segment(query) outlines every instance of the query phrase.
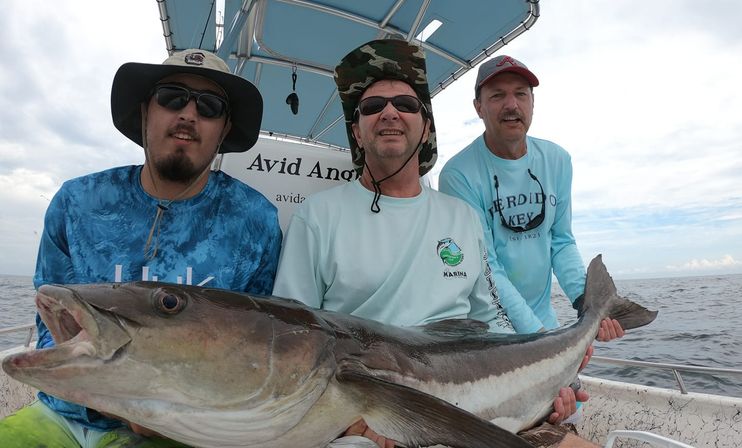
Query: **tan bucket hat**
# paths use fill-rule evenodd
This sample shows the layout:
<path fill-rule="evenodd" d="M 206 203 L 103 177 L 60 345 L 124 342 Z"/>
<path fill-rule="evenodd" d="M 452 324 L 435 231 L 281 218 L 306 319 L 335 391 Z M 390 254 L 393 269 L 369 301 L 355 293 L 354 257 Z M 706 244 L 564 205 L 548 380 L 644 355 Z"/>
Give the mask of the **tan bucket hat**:
<path fill-rule="evenodd" d="M 141 103 L 147 101 L 154 85 L 160 80 L 173 74 L 186 73 L 202 76 L 215 82 L 225 91 L 229 102 L 229 115 L 232 125 L 220 148 L 220 153 L 243 152 L 251 148 L 256 142 L 260 131 L 263 109 L 263 99 L 257 88 L 246 79 L 231 73 L 226 63 L 220 58 L 211 52 L 199 49 L 190 49 L 174 53 L 161 64 L 125 63 L 120 67 L 114 77 L 111 94 L 111 110 L 114 126 L 131 140 L 142 147 L 141 110 Z"/>

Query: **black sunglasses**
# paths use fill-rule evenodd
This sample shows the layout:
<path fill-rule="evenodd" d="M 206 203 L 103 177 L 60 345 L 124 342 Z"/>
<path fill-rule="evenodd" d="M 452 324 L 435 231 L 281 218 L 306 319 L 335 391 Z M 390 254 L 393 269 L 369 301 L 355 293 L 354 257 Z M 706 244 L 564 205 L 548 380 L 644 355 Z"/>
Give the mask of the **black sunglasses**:
<path fill-rule="evenodd" d="M 540 213 L 529 221 L 525 226 L 515 226 L 508 224 L 508 223 L 503 214 L 499 195 L 499 182 L 497 176 L 494 174 L 494 180 L 498 207 L 497 207 L 501 220 L 502 225 L 512 231 L 518 233 L 533 230 L 543 223 L 545 217 L 546 205 L 546 199 L 542 185 L 536 176 L 528 168 L 528 174 L 533 180 L 537 182 L 540 188 L 542 197 L 542 204 Z"/>
<path fill-rule="evenodd" d="M 357 109 L 361 115 L 372 115 L 381 112 L 386 106 L 390 101 L 394 107 L 400 112 L 409 113 L 418 113 L 422 107 L 424 109 L 422 102 L 414 96 L 408 95 L 399 95 L 392 97 L 372 96 L 365 98 L 359 102 Z"/>
<path fill-rule="evenodd" d="M 180 85 L 168 84 L 162 84 L 154 86 L 152 94 L 159 105 L 168 109 L 176 111 L 184 108 L 192 98 L 196 103 L 196 109 L 199 115 L 206 118 L 218 118 L 226 114 L 228 110 L 228 103 L 226 99 L 213 93 L 201 91 L 192 90 Z"/>

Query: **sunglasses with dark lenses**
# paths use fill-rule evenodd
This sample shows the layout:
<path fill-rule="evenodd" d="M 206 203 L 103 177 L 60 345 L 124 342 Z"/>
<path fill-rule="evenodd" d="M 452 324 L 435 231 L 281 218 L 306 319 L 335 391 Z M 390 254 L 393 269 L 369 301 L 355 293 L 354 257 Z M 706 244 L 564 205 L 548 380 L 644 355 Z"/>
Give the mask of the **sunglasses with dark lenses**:
<path fill-rule="evenodd" d="M 400 112 L 409 113 L 418 113 L 423 106 L 422 102 L 414 96 L 408 95 L 398 95 L 393 97 L 372 96 L 365 98 L 359 102 L 357 109 L 361 115 L 372 115 L 381 112 L 386 106 L 390 101 L 394 107 Z"/>
<path fill-rule="evenodd" d="M 192 98 L 196 103 L 196 109 L 199 115 L 205 118 L 218 118 L 226 114 L 228 110 L 228 104 L 226 99 L 213 93 L 193 90 L 187 88 L 179 85 L 164 84 L 160 85 L 156 85 L 153 90 L 153 95 L 159 105 L 168 109 L 176 111 L 184 108 Z"/>
<path fill-rule="evenodd" d="M 528 168 L 528 175 L 536 182 L 537 182 L 541 190 L 542 200 L 541 210 L 539 214 L 533 218 L 524 226 L 509 225 L 502 212 L 502 207 L 497 207 L 501 220 L 501 224 L 505 227 L 514 232 L 520 233 L 532 230 L 536 228 L 543 223 L 544 219 L 545 219 L 546 201 L 544 190 L 542 185 L 536 176 Z M 497 177 L 495 174 L 494 179 L 496 194 L 497 204 L 500 204 L 499 191 L 499 182 Z"/>

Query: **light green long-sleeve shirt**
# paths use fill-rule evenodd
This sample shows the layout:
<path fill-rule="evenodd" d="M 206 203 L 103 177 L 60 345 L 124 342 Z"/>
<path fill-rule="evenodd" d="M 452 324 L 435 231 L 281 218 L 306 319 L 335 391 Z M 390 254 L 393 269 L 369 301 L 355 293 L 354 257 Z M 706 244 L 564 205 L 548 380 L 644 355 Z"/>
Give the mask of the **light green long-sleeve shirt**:
<path fill-rule="evenodd" d="M 424 187 L 418 196 L 411 198 L 395 198 L 382 196 L 379 202 L 381 213 L 370 212 L 373 193 L 355 181 L 311 195 L 295 212 L 286 233 L 273 294 L 298 300 L 316 308 L 342 312 L 398 326 L 421 325 L 449 318 L 473 318 L 489 323 L 492 332 L 513 332 L 499 301 L 497 290 L 489 275 L 483 232 L 475 211 L 463 201 Z"/>

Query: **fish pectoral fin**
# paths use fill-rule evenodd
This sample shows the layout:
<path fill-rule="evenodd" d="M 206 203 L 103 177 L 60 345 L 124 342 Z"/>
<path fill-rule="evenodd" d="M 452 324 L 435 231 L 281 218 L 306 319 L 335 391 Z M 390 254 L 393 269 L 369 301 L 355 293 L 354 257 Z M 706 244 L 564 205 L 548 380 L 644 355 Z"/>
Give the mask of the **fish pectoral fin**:
<path fill-rule="evenodd" d="M 339 383 L 349 388 L 357 395 L 357 399 L 364 404 L 363 417 L 367 424 L 379 434 L 408 446 L 430 446 L 439 444 L 454 448 L 533 448 L 533 446 L 520 437 L 492 423 L 436 397 L 409 387 L 389 382 L 375 377 L 366 372 L 364 366 L 354 366 L 354 363 L 344 363 L 338 370 L 336 377 Z"/>
<path fill-rule="evenodd" d="M 433 336 L 454 337 L 471 336 L 485 334 L 489 331 L 489 325 L 480 321 L 472 319 L 447 319 L 428 324 L 420 328 L 426 333 Z"/>

